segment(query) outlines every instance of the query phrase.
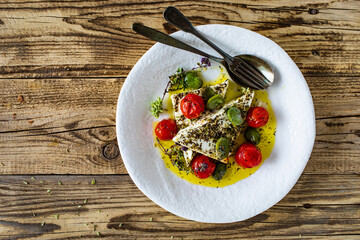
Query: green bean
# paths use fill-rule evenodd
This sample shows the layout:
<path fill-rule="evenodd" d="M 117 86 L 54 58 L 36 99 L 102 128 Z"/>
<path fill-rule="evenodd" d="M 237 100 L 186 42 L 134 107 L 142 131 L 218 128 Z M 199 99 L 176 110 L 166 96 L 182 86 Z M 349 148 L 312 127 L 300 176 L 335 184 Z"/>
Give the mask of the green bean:
<path fill-rule="evenodd" d="M 238 108 L 234 107 L 231 107 L 227 112 L 227 116 L 229 120 L 230 120 L 232 124 L 236 126 L 241 125 L 244 121 L 242 117 L 241 112 Z"/>
<path fill-rule="evenodd" d="M 219 160 L 221 160 L 227 158 L 229 154 L 230 150 L 230 143 L 229 139 L 225 137 L 222 137 L 218 139 L 216 143 L 216 151 L 218 159 Z"/>
<path fill-rule="evenodd" d="M 249 127 L 248 127 L 245 133 L 245 138 L 253 144 L 256 145 L 260 143 L 261 139 L 260 133 L 259 133 L 257 129 Z"/>
<path fill-rule="evenodd" d="M 219 107 L 224 104 L 225 100 L 221 95 L 217 94 L 218 95 L 215 95 L 208 100 L 206 107 L 211 110 L 215 109 Z"/>
<path fill-rule="evenodd" d="M 186 86 L 191 89 L 197 89 L 201 87 L 203 83 L 203 82 L 195 72 L 188 72 L 187 74 L 186 72 L 185 80 Z"/>

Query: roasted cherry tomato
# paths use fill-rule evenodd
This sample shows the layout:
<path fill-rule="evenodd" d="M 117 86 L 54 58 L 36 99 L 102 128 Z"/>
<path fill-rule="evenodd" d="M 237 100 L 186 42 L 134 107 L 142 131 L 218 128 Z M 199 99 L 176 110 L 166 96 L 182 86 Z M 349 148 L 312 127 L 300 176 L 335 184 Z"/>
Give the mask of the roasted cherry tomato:
<path fill-rule="evenodd" d="M 155 133 L 158 138 L 162 140 L 170 140 L 175 136 L 177 132 L 177 128 L 175 120 L 171 119 L 164 119 L 158 123 L 155 129 Z"/>
<path fill-rule="evenodd" d="M 203 112 L 205 108 L 205 104 L 203 98 L 195 94 L 188 94 L 181 100 L 180 104 L 180 108 L 185 117 L 189 119 L 193 119 L 199 117 L 202 112 Z"/>
<path fill-rule="evenodd" d="M 216 166 L 214 162 L 209 158 L 206 156 L 203 155 L 199 155 L 195 157 L 191 163 L 191 167 L 194 173 L 197 177 L 201 179 L 205 179 L 212 175 L 214 171 Z"/>
<path fill-rule="evenodd" d="M 265 108 L 261 107 L 255 107 L 249 109 L 246 120 L 247 124 L 251 127 L 256 128 L 264 126 L 268 121 L 269 117 L 269 113 L 268 112 Z"/>
<path fill-rule="evenodd" d="M 235 155 L 235 161 L 241 166 L 245 168 L 250 168 L 258 166 L 261 163 L 262 157 L 260 150 L 257 147 L 250 143 L 243 143 L 238 149 Z"/>

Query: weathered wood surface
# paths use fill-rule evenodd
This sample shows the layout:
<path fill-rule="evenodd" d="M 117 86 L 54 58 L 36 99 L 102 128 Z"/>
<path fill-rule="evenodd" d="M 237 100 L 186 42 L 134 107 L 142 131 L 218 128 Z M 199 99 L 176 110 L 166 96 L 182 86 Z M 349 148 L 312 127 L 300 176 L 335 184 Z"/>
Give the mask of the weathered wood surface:
<path fill-rule="evenodd" d="M 116 144 L 115 117 L 116 106 L 118 95 L 124 80 L 123 78 L 76 78 L 72 79 L 4 79 L 0 81 L 0 89 L 3 89 L 0 98 L 0 146 L 1 160 L 4 166 L 0 167 L 0 173 L 7 174 L 95 174 L 126 173 L 119 154 L 110 158 L 104 157 L 103 148 L 109 144 Z M 360 88 L 360 83 L 346 84 L 352 80 L 347 77 L 338 77 L 334 81 L 333 77 L 308 77 L 314 100 L 317 119 L 317 137 L 312 156 L 305 173 L 327 174 L 340 173 L 360 173 L 360 120 L 358 116 L 360 109 L 357 92 Z M 23 96 L 23 103 L 18 100 L 18 95 Z"/>
<path fill-rule="evenodd" d="M 96 238 L 98 231 L 104 238 L 121 239 L 171 239 L 171 235 L 175 239 L 308 239 L 359 239 L 360 235 L 360 177 L 356 175 L 303 175 L 290 193 L 281 201 L 269 210 L 246 221 L 228 224 L 210 224 L 193 222 L 176 216 L 160 208 L 139 191 L 127 175 L 114 176 L 49 176 L 39 175 L 32 179 L 28 176 L 5 176 L 0 178 L 0 192 L 1 196 L 0 207 L 0 239 L 9 239 L 21 238 L 30 239 L 41 239 L 78 238 L 82 236 L 86 238 Z M 91 184 L 92 179 L 96 179 L 96 185 Z"/>
<path fill-rule="evenodd" d="M 3 89 L 0 98 L 0 103 L 2 107 L 0 111 L 0 146 L 1 160 L 4 165 L 0 169 L 0 173 L 13 174 L 27 174 L 42 173 L 50 174 L 54 173 L 61 174 L 71 173 L 76 174 L 126 173 L 124 169 L 116 143 L 115 116 L 117 98 L 123 82 L 121 79 L 113 78 L 111 79 L 66 79 L 56 80 L 52 79 L 22 80 L 0 80 L 0 89 Z M 104 154 L 104 148 L 110 145 L 115 147 L 113 154 Z M 18 95 L 23 96 L 24 102 L 18 102 Z"/>
<path fill-rule="evenodd" d="M 299 66 L 305 75 L 323 75 L 350 76 L 359 75 L 359 37 L 360 23 L 359 14 L 360 2 L 355 0 L 349 1 L 334 0 L 276 1 L 210 1 L 154 2 L 150 0 L 126 1 L 28 1 L 19 0 L 2 2 L 0 6 L 1 31 L 0 46 L 1 65 L 0 70 L 0 77 L 19 78 L 68 77 L 77 76 L 125 76 L 136 62 L 148 49 L 154 43 L 136 35 L 130 28 L 133 22 L 141 22 L 168 33 L 176 29 L 163 21 L 162 12 L 166 6 L 173 5 L 184 11 L 195 24 L 229 24 L 253 30 L 272 39 L 285 49 Z"/>
<path fill-rule="evenodd" d="M 106 239 L 172 239 L 222 239 L 360 239 L 360 82 L 360 1 L 353 0 L 255 1 L 177 1 L 123 0 L 93 1 L 7 0 L 0 3 L 0 175 L 0 239 L 59 239 L 98 238 L 97 231 Z M 125 78 L 135 63 L 154 43 L 132 32 L 132 22 L 140 22 L 164 32 L 171 33 L 177 30 L 162 19 L 162 12 L 169 4 L 178 7 L 196 24 L 229 24 L 253 30 L 275 41 L 290 55 L 305 76 L 313 97 L 316 115 L 317 135 L 313 153 L 302 177 L 286 198 L 269 210 L 247 221 L 229 224 L 208 224 L 192 222 L 173 215 L 155 205 L 139 191 L 128 176 L 116 146 L 115 115 L 117 98 Z M 26 174 L 59 174 L 35 176 L 35 180 Z M 91 176 L 86 174 L 124 174 Z M 94 177 L 97 181 L 96 186 L 89 183 Z M 81 176 L 62 174 L 85 174 Z"/>

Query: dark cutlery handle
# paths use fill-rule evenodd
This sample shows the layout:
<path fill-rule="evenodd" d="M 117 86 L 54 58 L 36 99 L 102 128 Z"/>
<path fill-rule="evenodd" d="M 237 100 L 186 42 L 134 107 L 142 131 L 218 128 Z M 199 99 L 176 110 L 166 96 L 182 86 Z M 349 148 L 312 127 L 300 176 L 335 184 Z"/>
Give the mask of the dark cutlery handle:
<path fill-rule="evenodd" d="M 205 37 L 195 29 L 191 23 L 177 8 L 170 6 L 171 7 L 167 7 L 163 14 L 164 18 L 170 23 L 175 26 L 184 31 L 190 33 L 194 35 L 203 41 L 215 50 L 227 61 L 232 61 L 233 57 L 232 57 L 226 53 L 221 49 Z"/>
<path fill-rule="evenodd" d="M 194 48 L 170 36 L 161 32 L 151 28 L 138 23 L 134 23 L 131 28 L 136 32 L 150 39 L 167 45 L 187 51 L 203 56 L 220 63 L 223 59 L 213 56 L 202 51 Z"/>

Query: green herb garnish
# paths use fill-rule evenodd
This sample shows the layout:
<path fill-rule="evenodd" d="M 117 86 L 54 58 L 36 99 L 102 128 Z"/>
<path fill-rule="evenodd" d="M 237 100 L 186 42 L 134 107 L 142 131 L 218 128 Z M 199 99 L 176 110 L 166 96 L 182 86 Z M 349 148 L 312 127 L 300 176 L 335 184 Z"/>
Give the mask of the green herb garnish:
<path fill-rule="evenodd" d="M 177 145 L 172 145 L 170 148 L 166 149 L 163 146 L 159 140 L 158 138 L 157 140 L 159 145 L 161 149 L 170 159 L 173 165 L 177 167 L 180 171 L 186 171 L 187 175 L 189 172 L 189 168 L 186 163 L 184 156 L 183 150 L 181 146 Z"/>
<path fill-rule="evenodd" d="M 185 79 L 186 75 L 187 72 L 183 69 L 179 67 L 175 73 L 173 75 L 169 76 L 169 84 L 168 91 L 184 90 L 188 87 L 187 86 Z"/>
<path fill-rule="evenodd" d="M 150 110 L 151 114 L 155 117 L 158 118 L 160 113 L 162 113 L 164 110 L 162 106 L 163 102 L 163 100 L 159 97 L 157 97 L 156 100 L 155 100 L 151 103 Z"/>
<path fill-rule="evenodd" d="M 91 184 L 94 185 L 96 184 L 96 180 L 94 179 L 92 179 Z"/>
<path fill-rule="evenodd" d="M 166 93 L 173 91 L 180 90 L 184 90 L 188 88 L 194 88 L 192 87 L 198 88 L 202 85 L 202 81 L 200 78 L 199 81 L 195 81 L 199 84 L 188 83 L 186 80 L 186 75 L 189 73 L 196 73 L 196 70 L 201 68 L 205 69 L 210 66 L 211 66 L 209 59 L 205 58 L 203 58 L 200 63 L 197 64 L 198 66 L 190 70 L 186 71 L 182 68 L 178 67 L 177 71 L 173 74 L 174 75 L 169 76 L 169 81 L 164 91 L 162 99 L 165 97 Z M 200 80 L 201 81 L 201 85 L 200 82 Z"/>

